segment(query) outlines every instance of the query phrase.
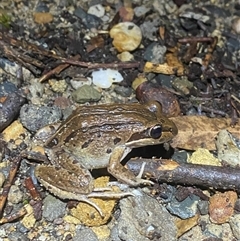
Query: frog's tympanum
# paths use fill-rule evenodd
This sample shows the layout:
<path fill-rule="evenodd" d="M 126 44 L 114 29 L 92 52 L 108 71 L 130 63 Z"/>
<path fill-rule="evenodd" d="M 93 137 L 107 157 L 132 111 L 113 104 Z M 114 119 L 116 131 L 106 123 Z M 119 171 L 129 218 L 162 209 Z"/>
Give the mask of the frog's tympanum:
<path fill-rule="evenodd" d="M 89 106 L 82 106 L 77 109 L 60 125 L 55 134 L 48 139 L 45 145 L 45 151 L 50 161 L 51 165 L 38 165 L 35 172 L 37 177 L 40 181 L 50 192 L 63 199 L 72 199 L 86 202 L 92 205 L 101 213 L 98 207 L 87 198 L 92 197 L 117 197 L 126 196 L 126 193 L 118 195 L 113 192 L 103 192 L 103 190 L 96 190 L 93 186 L 93 179 L 89 170 L 107 167 L 105 168 L 119 181 L 123 182 L 131 186 L 137 186 L 148 181 L 135 176 L 133 173 L 121 165 L 121 161 L 133 148 L 164 143 L 170 141 L 177 133 L 177 129 L 174 123 L 170 120 L 162 115 L 161 106 L 158 102 L 153 101 L 146 104 L 140 104 L 136 103 L 128 104 L 116 104 Z"/>

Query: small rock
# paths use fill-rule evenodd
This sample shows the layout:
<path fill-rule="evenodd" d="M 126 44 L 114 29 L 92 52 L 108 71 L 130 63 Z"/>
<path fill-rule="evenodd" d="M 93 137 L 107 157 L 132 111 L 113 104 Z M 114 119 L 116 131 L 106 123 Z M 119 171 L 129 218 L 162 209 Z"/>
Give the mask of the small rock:
<path fill-rule="evenodd" d="M 229 223 L 231 227 L 233 234 L 237 240 L 240 240 L 240 214 L 236 214 L 230 218 Z"/>
<path fill-rule="evenodd" d="M 205 215 L 208 214 L 209 208 L 208 210 L 209 205 L 208 201 L 202 200 L 201 199 L 198 203 L 198 207 L 199 211 L 201 214 L 201 215 Z"/>
<path fill-rule="evenodd" d="M 43 206 L 43 217 L 47 220 L 51 222 L 58 218 L 62 218 L 65 213 L 66 209 L 66 203 L 63 202 L 59 199 L 58 199 L 51 195 L 49 195 L 44 199 Z"/>
<path fill-rule="evenodd" d="M 0 189 L 2 187 L 6 179 L 5 175 L 1 172 L 0 173 Z"/>
<path fill-rule="evenodd" d="M 63 96 L 59 96 L 57 97 L 56 97 L 54 101 L 54 105 L 60 108 L 61 109 L 65 109 L 71 106 L 71 101 L 67 98 Z"/>
<path fill-rule="evenodd" d="M 21 106 L 25 103 L 26 99 L 22 97 L 16 93 L 11 93 L 6 97 L 4 97 L 0 99 L 0 132 L 6 128 L 17 116 L 20 110 Z"/>
<path fill-rule="evenodd" d="M 154 240 L 164 241 L 166 240 L 171 241 L 176 240 L 177 231 L 176 227 L 174 223 L 174 218 L 167 212 L 166 208 L 153 198 L 149 197 L 148 195 L 137 190 L 135 190 L 134 195 L 136 196 L 132 197 L 124 198 L 120 200 L 120 206 L 121 214 L 111 233 L 111 240 L 127 240 L 136 241 L 143 240 L 141 241 Z"/>
<path fill-rule="evenodd" d="M 33 207 L 29 204 L 28 204 L 24 206 L 26 211 L 27 211 L 27 214 L 21 219 L 21 223 L 25 229 L 30 229 L 33 228 L 36 222 L 36 217 L 35 219 Z M 24 228 L 22 228 L 23 229 L 24 231 Z"/>
<path fill-rule="evenodd" d="M 105 13 L 105 9 L 104 8 L 101 4 L 99 4 L 91 6 L 88 10 L 88 14 L 91 14 L 99 18 L 103 17 Z"/>
<path fill-rule="evenodd" d="M 190 91 L 193 87 L 193 83 L 189 81 L 186 77 L 182 76 L 184 77 L 175 77 L 171 82 L 173 87 L 178 91 L 184 94 L 185 95 L 191 94 L 190 93 Z"/>
<path fill-rule="evenodd" d="M 98 227 L 91 227 L 91 228 L 93 231 L 97 236 L 99 240 L 109 240 L 110 235 L 111 231 L 109 226 L 107 225 L 102 225 Z"/>
<path fill-rule="evenodd" d="M 51 13 L 45 12 L 37 12 L 33 14 L 34 20 L 36 23 L 40 24 L 44 24 L 49 23 L 53 21 L 53 15 Z"/>
<path fill-rule="evenodd" d="M 188 163 L 197 164 L 206 165 L 221 166 L 221 164 L 220 160 L 216 158 L 206 149 L 202 148 L 198 148 L 191 156 L 188 160 Z"/>
<path fill-rule="evenodd" d="M 200 199 L 199 197 L 195 195 L 191 195 L 191 197 L 188 196 L 186 199 L 181 202 L 179 202 L 174 198 L 169 204 L 168 202 L 167 208 L 169 212 L 181 218 L 182 219 L 187 219 L 192 217 L 196 215 L 197 211 L 197 206 L 198 202 Z"/>
<path fill-rule="evenodd" d="M 16 63 L 17 62 L 12 62 L 10 61 L 6 58 L 0 58 L 0 68 L 2 69 L 6 72 L 10 74 L 15 77 L 10 80 L 13 82 L 17 82 L 19 85 L 20 78 L 24 79 L 25 81 L 29 81 L 33 76 L 31 72 L 27 69 L 21 65 Z M 20 74 L 21 72 L 21 76 Z"/>
<path fill-rule="evenodd" d="M 50 81 L 49 79 L 49 83 L 51 87 L 54 92 L 64 93 L 67 87 L 67 84 L 65 80 L 55 80 L 51 79 Z"/>
<path fill-rule="evenodd" d="M 132 21 L 134 16 L 134 12 L 132 8 L 131 7 L 127 7 L 123 6 L 119 9 L 119 13 L 120 17 L 121 18 L 123 22 L 129 21 L 130 22 Z"/>
<path fill-rule="evenodd" d="M 141 6 L 139 6 L 134 8 L 134 12 L 136 16 L 136 17 L 140 17 L 145 15 L 145 14 L 151 10 L 152 9 L 147 7 L 143 5 Z"/>
<path fill-rule="evenodd" d="M 181 112 L 179 103 L 177 97 L 172 93 L 165 88 L 160 85 L 156 83 L 156 84 L 149 81 L 146 81 L 139 85 L 136 90 L 136 96 L 138 100 L 142 103 L 146 103 L 150 100 L 155 100 L 159 102 L 162 106 L 162 112 L 168 117 L 178 116 Z"/>
<path fill-rule="evenodd" d="M 73 98 L 75 102 L 80 103 L 92 102 L 96 102 L 100 100 L 101 98 L 101 93 L 99 93 L 96 89 L 91 86 L 87 85 L 83 85 L 83 86 L 75 90 L 72 94 L 72 98 Z"/>
<path fill-rule="evenodd" d="M 81 223 L 87 226 L 98 226 L 106 224 L 111 217 L 112 216 L 112 212 L 116 204 L 117 199 L 107 199 L 93 198 L 89 198 L 89 200 L 96 204 L 101 210 L 103 214 L 103 218 L 96 209 L 96 208 L 89 204 L 84 202 L 79 202 L 77 206 L 76 207 L 71 209 L 70 212 L 74 217 L 81 221 Z M 106 187 L 109 182 L 109 177 L 105 176 L 104 176 L 97 178 L 94 182 L 94 187 L 97 188 L 102 188 Z M 120 190 L 116 187 L 112 187 L 114 193 L 114 191 L 119 192 Z"/>
<path fill-rule="evenodd" d="M 162 0 L 154 0 L 153 2 L 153 6 L 154 10 L 156 10 L 159 14 L 161 16 L 165 16 L 174 12 L 177 10 L 177 5 L 173 2 L 175 1 L 169 0 L 168 1 Z"/>
<path fill-rule="evenodd" d="M 74 78 L 70 80 L 70 83 L 71 85 L 75 90 L 84 85 L 91 85 L 92 83 L 92 79 L 90 78 L 80 77 L 76 77 L 78 78 Z"/>
<path fill-rule="evenodd" d="M 117 58 L 123 62 L 131 61 L 134 60 L 134 56 L 130 53 L 126 51 L 123 52 L 117 55 Z"/>
<path fill-rule="evenodd" d="M 5 81 L 1 83 L 0 86 L 0 97 L 5 96 L 7 96 L 12 93 L 18 91 L 18 88 L 12 83 L 8 81 Z"/>
<path fill-rule="evenodd" d="M 110 31 L 110 35 L 112 39 L 113 37 L 113 45 L 119 52 L 128 51 L 132 51 L 136 49 L 140 44 L 142 39 L 142 34 L 141 30 L 138 26 L 131 22 L 123 22 L 113 26 L 113 27 Z"/>
<path fill-rule="evenodd" d="M 75 236 L 73 236 L 73 241 L 82 241 L 84 236 L 84 241 L 99 241 L 99 240 L 94 232 L 89 228 L 85 227 L 83 228 L 82 226 L 78 226 L 78 228 L 77 228 Z"/>
<path fill-rule="evenodd" d="M 96 16 L 91 14 L 86 13 L 82 8 L 78 7 L 79 8 L 75 9 L 74 14 L 75 15 L 79 18 L 80 18 L 83 24 L 89 29 L 93 28 L 97 29 L 100 24 L 101 24 L 102 20 Z"/>
<path fill-rule="evenodd" d="M 240 34 L 240 18 L 238 17 L 234 19 L 232 23 L 232 27 L 233 31 L 237 34 Z"/>
<path fill-rule="evenodd" d="M 233 136 L 226 130 L 222 130 L 218 133 L 216 141 L 215 142 L 217 148 L 218 158 L 225 163 L 230 166 L 235 167 L 240 166 L 240 150 Z"/>
<path fill-rule="evenodd" d="M 21 202 L 23 197 L 23 195 L 21 191 L 18 186 L 14 185 L 12 185 L 9 192 L 8 197 L 8 201 L 14 204 L 17 204 Z"/>
<path fill-rule="evenodd" d="M 165 54 L 167 50 L 168 49 L 164 46 L 159 45 L 161 44 L 155 43 L 151 43 L 146 49 L 144 53 L 144 59 L 153 63 L 156 64 L 164 63 L 165 59 Z"/>
<path fill-rule="evenodd" d="M 35 78 L 32 78 L 30 81 L 31 84 L 30 84 L 28 88 L 30 92 L 31 96 L 30 99 L 31 97 L 31 103 L 37 105 L 39 105 L 41 103 L 40 96 L 41 98 L 44 92 L 44 85 L 39 82 L 39 79 Z"/>
<path fill-rule="evenodd" d="M 35 105 L 29 104 L 31 105 L 26 104 L 21 108 L 20 115 L 20 120 L 24 127 L 31 131 L 36 131 L 45 126 L 59 121 L 61 119 L 62 115 L 61 111 L 58 107 L 54 106 L 50 107 L 46 106 L 42 106 L 40 107 Z"/>
<path fill-rule="evenodd" d="M 18 240 L 25 241 L 29 241 L 29 240 L 26 234 L 24 233 L 23 233 L 16 231 L 12 231 L 7 235 L 8 239 L 6 240 L 15 241 L 20 241 Z M 5 239 L 0 239 L 3 240 Z"/>
<path fill-rule="evenodd" d="M 209 211 L 210 219 L 213 223 L 220 224 L 227 222 L 233 214 L 234 213 L 234 209 L 235 203 L 237 199 L 237 195 L 236 192 L 232 191 L 228 191 L 223 193 L 218 193 L 210 197 L 209 202 Z"/>
<path fill-rule="evenodd" d="M 92 72 L 92 76 L 93 84 L 94 84 L 99 87 L 104 89 L 109 88 L 112 84 L 113 83 L 117 83 L 122 81 L 123 79 L 122 75 L 116 70 L 108 69 L 105 70 L 101 69 L 100 70 Z"/>
<path fill-rule="evenodd" d="M 156 13 L 156 16 L 152 18 L 154 19 L 144 21 L 144 23 L 140 25 L 140 27 L 144 37 L 152 41 L 157 41 L 156 33 L 158 30 L 160 23 L 160 19 L 158 15 Z"/>
<path fill-rule="evenodd" d="M 118 94 L 124 97 L 130 97 L 132 93 L 132 89 L 128 87 L 120 86 L 118 86 L 114 88 L 114 91 Z"/>

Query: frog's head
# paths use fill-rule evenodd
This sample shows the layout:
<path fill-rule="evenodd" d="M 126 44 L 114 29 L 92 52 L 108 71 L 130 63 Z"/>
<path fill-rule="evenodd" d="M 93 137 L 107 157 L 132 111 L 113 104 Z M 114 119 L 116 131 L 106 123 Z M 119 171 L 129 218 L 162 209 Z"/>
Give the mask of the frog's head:
<path fill-rule="evenodd" d="M 162 114 L 162 109 L 161 105 L 157 102 L 156 101 L 152 101 L 147 103 L 146 102 L 145 106 L 149 111 L 149 119 L 145 122 L 144 126 L 145 127 L 140 130 L 133 133 L 127 142 L 126 145 L 132 148 L 151 145 L 155 145 L 165 143 L 170 141 L 173 137 L 177 135 L 178 131 L 178 130 L 174 122 L 169 119 Z"/>

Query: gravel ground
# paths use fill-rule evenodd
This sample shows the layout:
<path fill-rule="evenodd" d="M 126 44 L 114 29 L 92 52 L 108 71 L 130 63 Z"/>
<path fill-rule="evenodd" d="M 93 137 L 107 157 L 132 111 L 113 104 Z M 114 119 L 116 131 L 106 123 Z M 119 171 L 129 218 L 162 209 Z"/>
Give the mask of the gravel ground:
<path fill-rule="evenodd" d="M 128 103 L 144 100 L 145 96 L 162 95 L 163 112 L 169 116 L 193 114 L 201 114 L 211 117 L 230 117 L 235 124 L 240 112 L 240 104 L 230 97 L 240 98 L 239 62 L 240 58 L 240 5 L 240 1 L 154 0 L 149 1 L 139 0 L 122 2 L 113 0 L 71 1 L 40 1 L 2 0 L 0 4 L 0 25 L 2 29 L 0 39 L 0 129 L 1 133 L 0 150 L 0 186 L 3 186 L 12 164 L 11 158 L 36 145 L 33 140 L 34 135 L 41 127 L 64 120 L 80 105 L 115 103 Z M 222 194 L 211 190 L 183 187 L 175 185 L 160 184 L 161 193 L 154 194 L 155 187 L 134 188 L 124 187 L 126 191 L 135 195 L 118 200 L 94 200 L 104 211 L 106 215 L 103 219 L 96 210 L 88 205 L 64 200 L 54 196 L 40 185 L 34 174 L 35 163 L 23 158 L 9 193 L 3 216 L 12 216 L 24 207 L 27 214 L 11 222 L 0 224 L 0 240 L 38 240 L 42 241 L 53 240 L 89 240 L 94 241 L 147 240 L 240 240 L 240 219 L 239 208 L 240 200 L 235 192 L 231 191 Z M 171 75 L 161 72 L 143 71 L 144 63 L 148 61 L 157 65 L 165 64 L 168 52 L 175 53 L 176 47 L 178 56 L 182 60 L 185 72 L 180 75 L 181 65 L 173 60 L 175 68 Z M 222 203 L 218 210 L 223 211 L 226 218 L 220 221 L 213 218 L 212 206 Z M 196 45 L 188 43 L 180 45 L 177 39 L 202 39 Z M 77 60 L 92 64 L 104 64 L 87 68 L 68 61 Z M 115 62 L 125 63 L 117 70 L 105 72 Z M 175 151 L 174 156 L 184 161 L 189 153 Z M 41 195 L 41 199 L 29 190 L 29 185 L 35 185 Z M 151 84 L 145 89 L 136 88 L 144 81 Z M 206 53 L 213 57 L 210 65 L 206 64 Z M 210 47 L 216 36 L 218 40 L 213 52 Z M 186 196 L 179 201 L 177 194 L 187 192 Z M 166 159 L 172 157 L 172 153 L 165 150 Z M 33 184 L 27 184 L 27 177 L 32 177 Z M 201 99 L 208 97 L 203 109 Z M 156 85 L 165 87 L 167 92 L 160 90 Z M 139 64 L 129 68 L 129 63 Z M 56 66 L 61 66 L 61 70 L 56 70 Z M 212 198 L 213 194 L 218 195 L 216 199 Z M 125 36 L 120 38 L 119 31 Z M 62 56 L 58 60 L 54 55 Z M 69 62 L 61 62 L 63 58 Z M 54 69 L 54 74 L 48 74 Z"/>

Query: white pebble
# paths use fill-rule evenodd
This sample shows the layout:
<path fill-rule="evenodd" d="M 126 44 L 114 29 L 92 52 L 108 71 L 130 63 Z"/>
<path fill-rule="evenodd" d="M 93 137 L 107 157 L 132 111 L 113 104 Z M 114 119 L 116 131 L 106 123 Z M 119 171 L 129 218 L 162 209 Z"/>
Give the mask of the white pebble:
<path fill-rule="evenodd" d="M 100 70 L 92 72 L 93 82 L 93 84 L 101 88 L 109 88 L 112 84 L 113 83 L 121 82 L 123 79 L 122 75 L 116 70 L 110 69 L 105 69 L 107 70 L 100 69 Z"/>
<path fill-rule="evenodd" d="M 105 11 L 104 7 L 100 4 L 95 5 L 91 6 L 88 10 L 88 14 L 91 14 L 96 16 L 100 18 L 104 16 L 105 12 Z"/>

